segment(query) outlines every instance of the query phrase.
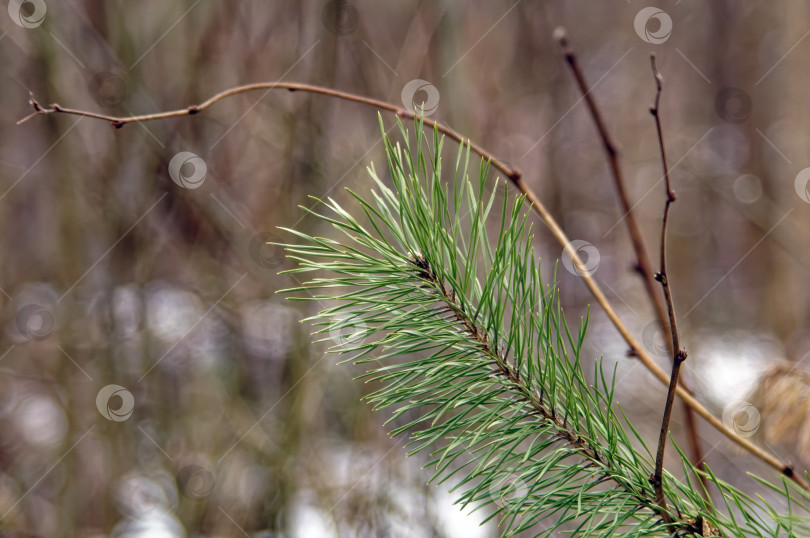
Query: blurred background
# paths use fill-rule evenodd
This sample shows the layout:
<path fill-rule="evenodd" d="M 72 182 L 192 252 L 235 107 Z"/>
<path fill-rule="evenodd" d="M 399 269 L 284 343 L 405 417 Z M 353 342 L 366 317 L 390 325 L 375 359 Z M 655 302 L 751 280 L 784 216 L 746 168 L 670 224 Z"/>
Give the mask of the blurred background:
<path fill-rule="evenodd" d="M 424 457 L 405 458 L 404 438 L 391 439 L 382 424 L 389 415 L 360 402 L 368 387 L 353 378 L 362 372 L 325 353 L 342 335 L 314 343 L 305 319 L 319 304 L 290 302 L 275 292 L 300 283 L 277 272 L 293 266 L 270 241 L 294 241 L 279 225 L 325 236 L 330 230 L 297 207 L 314 205 L 309 196 L 330 196 L 353 207 L 343 188 L 368 193 L 370 162 L 385 170 L 375 109 L 302 92 L 259 91 L 230 98 L 200 114 L 115 128 L 103 121 L 53 113 L 16 125 L 30 111 L 28 92 L 47 103 L 121 116 L 187 107 L 233 85 L 262 81 L 310 82 L 408 106 L 423 102 L 436 118 L 518 167 L 571 237 L 588 243 L 582 251 L 619 315 L 665 367 L 669 362 L 640 279 L 599 138 L 551 32 L 563 24 L 619 150 L 628 190 L 656 269 L 664 186 L 650 106 L 655 95 L 648 54 L 655 51 L 665 83 L 661 112 L 677 201 L 672 210 L 669 271 L 688 359 L 685 376 L 701 400 L 732 426 L 804 470 L 810 463 L 807 360 L 810 344 L 807 278 L 810 271 L 810 139 L 806 65 L 810 62 L 810 5 L 800 0 L 766 1 L 660 2 L 657 9 L 636 1 L 344 2 L 12 0 L 0 15 L 0 213 L 2 252 L 0 271 L 0 527 L 3 536 L 234 536 L 271 537 L 438 536 L 474 538 L 498 535 L 495 525 L 477 526 L 487 513 L 460 513 L 446 485 L 428 485 Z M 655 444 L 665 392 L 634 360 L 603 312 L 592 307 L 585 358 L 616 366 L 618 400 L 640 431 Z M 718 475 L 751 493 L 764 489 L 743 473 L 775 475 L 701 422 L 699 432 L 708 463 Z M 593 302 L 580 278 L 560 265 L 556 277 L 569 318 L 575 322 Z M 548 279 L 563 250 L 536 219 L 537 247 Z M 681 410 L 676 406 L 672 437 L 686 447 Z"/>

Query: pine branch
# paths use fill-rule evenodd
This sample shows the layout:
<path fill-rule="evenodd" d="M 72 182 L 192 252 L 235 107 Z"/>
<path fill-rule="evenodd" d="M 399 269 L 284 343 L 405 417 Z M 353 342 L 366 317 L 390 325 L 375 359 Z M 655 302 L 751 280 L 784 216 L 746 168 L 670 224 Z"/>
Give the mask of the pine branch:
<path fill-rule="evenodd" d="M 32 114 L 18 121 L 18 125 L 40 115 L 57 114 L 67 114 L 107 121 L 117 129 L 126 124 L 199 114 L 224 99 L 250 91 L 281 89 L 319 94 L 391 111 L 400 118 L 415 119 L 415 114 L 390 103 L 350 93 L 310 84 L 291 82 L 264 82 L 233 87 L 218 93 L 202 103 L 171 111 L 131 116 L 112 116 L 83 110 L 64 107 L 56 103 L 46 106 L 41 105 L 31 93 L 29 103 L 34 110 Z M 438 122 L 425 118 L 419 118 L 422 122 L 461 144 L 465 144 L 508 178 L 524 196 L 571 259 L 575 267 L 582 269 L 583 262 L 559 224 L 532 189 L 524 181 L 521 172 L 454 130 Z M 795 472 L 791 464 L 783 461 L 736 433 L 715 416 L 683 386 L 678 386 L 675 391 L 687 407 L 693 410 L 713 427 L 736 444 L 795 482 L 810 493 L 810 484 Z M 633 354 L 654 377 L 667 386 L 671 377 L 655 363 L 620 318 L 594 278 L 587 271 L 579 271 L 583 282 L 631 350 Z"/>
<path fill-rule="evenodd" d="M 583 536 L 715 535 L 716 529 L 733 536 L 740 530 L 771 536 L 806 521 L 790 513 L 782 515 L 692 465 L 680 451 L 687 483 L 662 470 L 661 499 L 648 479 L 653 465 L 650 452 L 641 453 L 633 443 L 645 443 L 625 417 L 616 414 L 612 379 L 597 360 L 593 383 L 588 383 L 582 370 L 580 351 L 587 327 L 587 319 L 572 333 L 561 310 L 553 286 L 543 288 L 524 196 L 510 203 L 506 192 L 498 215 L 495 202 L 501 186 L 484 196 L 489 167 L 482 161 L 476 189 L 465 177 L 470 146 L 459 148 L 452 182 L 442 179 L 442 141 L 435 127 L 432 146 L 424 150 L 420 122 L 415 145 L 401 126 L 404 148 L 384 137 L 393 190 L 370 168 L 377 190 L 369 200 L 352 192 L 369 224 L 364 225 L 332 200 L 323 203 L 335 217 L 311 211 L 341 234 L 341 239 L 312 237 L 291 229 L 304 243 L 284 246 L 299 266 L 290 272 L 317 272 L 319 276 L 302 286 L 313 295 L 300 298 L 337 302 L 312 319 L 323 333 L 353 325 L 367 327 L 367 333 L 347 340 L 331 349 L 371 368 L 363 378 L 379 387 L 367 399 L 378 408 L 393 407 L 394 434 L 409 433 L 412 452 L 431 450 L 435 481 L 455 478 L 461 506 L 489 507 L 505 536 L 528 529 L 546 537 L 561 527 Z M 704 476 L 717 486 L 727 503 L 727 515 L 721 514 L 689 479 Z M 796 495 L 784 481 L 786 498 L 797 503 Z"/>

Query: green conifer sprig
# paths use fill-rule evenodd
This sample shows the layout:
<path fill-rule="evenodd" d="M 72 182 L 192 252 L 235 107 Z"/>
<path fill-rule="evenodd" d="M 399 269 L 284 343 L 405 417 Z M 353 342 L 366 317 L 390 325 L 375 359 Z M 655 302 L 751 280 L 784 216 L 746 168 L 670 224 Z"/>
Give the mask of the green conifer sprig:
<path fill-rule="evenodd" d="M 370 166 L 369 172 L 377 188 L 367 198 L 350 191 L 363 213 L 364 224 L 331 199 L 321 202 L 333 215 L 308 210 L 338 231 L 338 239 L 315 237 L 290 229 L 303 243 L 283 246 L 298 266 L 288 272 L 318 272 L 309 283 L 284 291 L 299 299 L 329 300 L 337 303 L 311 319 L 323 334 L 362 328 L 330 349 L 370 368 L 363 377 L 378 388 L 367 397 L 376 408 L 392 408 L 393 435 L 408 433 L 411 452 L 430 451 L 433 482 L 451 479 L 461 507 L 488 508 L 486 520 L 497 518 L 500 531 L 506 536 L 528 529 L 542 537 L 562 528 L 576 536 L 726 535 L 731 536 L 800 536 L 810 528 L 807 519 L 794 514 L 806 510 L 807 496 L 783 479 L 781 487 L 756 479 L 789 502 L 786 516 L 760 498 L 752 498 L 708 473 L 724 502 L 723 510 L 713 506 L 701 496 L 700 473 L 681 452 L 685 481 L 664 473 L 664 488 L 673 525 L 664 525 L 649 478 L 653 459 L 641 437 L 615 404 L 613 377 L 595 360 L 593 383 L 583 373 L 581 350 L 587 327 L 587 318 L 572 332 L 562 312 L 554 286 L 543 286 L 524 197 L 510 198 L 503 183 L 484 194 L 490 167 L 482 161 L 475 185 L 467 177 L 470 147 L 459 146 L 451 180 L 442 180 L 442 139 L 435 129 L 431 141 L 417 121 L 414 142 L 400 123 L 403 147 L 383 134 L 392 189 Z M 504 195 L 499 211 L 494 211 L 499 192 Z"/>

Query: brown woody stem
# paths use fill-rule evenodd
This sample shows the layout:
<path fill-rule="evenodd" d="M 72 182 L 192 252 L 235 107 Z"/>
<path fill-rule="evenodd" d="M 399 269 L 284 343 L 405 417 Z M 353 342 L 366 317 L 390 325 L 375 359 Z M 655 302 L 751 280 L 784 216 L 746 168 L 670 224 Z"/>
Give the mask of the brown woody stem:
<path fill-rule="evenodd" d="M 617 314 L 597 283 L 584 269 L 583 261 L 571 246 L 571 242 L 555 219 L 533 191 L 526 185 L 519 170 L 509 165 L 449 127 L 428 118 L 421 118 L 424 124 L 437 129 L 445 135 L 461 144 L 470 144 L 471 150 L 489 161 L 493 167 L 502 172 L 526 198 L 579 270 L 584 283 L 634 354 L 659 381 L 666 385 L 670 383 L 670 376 L 655 363 L 642 346 L 632 335 Z M 23 123 L 36 116 L 57 113 L 88 117 L 110 122 L 114 127 L 119 128 L 128 123 L 148 121 L 196 114 L 203 111 L 219 101 L 231 96 L 255 90 L 284 89 L 325 95 L 390 111 L 403 118 L 415 118 L 414 113 L 390 103 L 324 87 L 302 83 L 282 82 L 268 82 L 238 86 L 222 91 L 200 104 L 176 110 L 135 116 L 114 116 L 63 107 L 55 103 L 43 108 L 31 93 L 29 102 L 35 111 L 17 123 Z M 677 393 L 687 405 L 728 438 L 775 469 L 793 480 L 803 488 L 810 491 L 810 486 L 794 472 L 792 467 L 734 432 L 704 406 L 685 387 L 677 386 Z"/>
<path fill-rule="evenodd" d="M 556 30 L 556 36 L 592 118 L 606 153 L 614 184 L 635 254 L 636 260 L 635 267 L 644 284 L 646 293 L 653 307 L 657 321 L 662 330 L 664 339 L 668 348 L 670 356 L 674 357 L 676 348 L 671 346 L 671 329 L 667 321 L 667 311 L 656 286 L 650 261 L 644 244 L 643 237 L 634 214 L 626 189 L 617 149 L 609 133 L 593 95 L 592 90 L 588 85 L 573 49 L 567 39 L 565 32 L 561 27 Z M 684 404 L 685 419 L 692 463 L 698 466 L 702 464 L 703 455 L 693 410 L 688 405 Z"/>

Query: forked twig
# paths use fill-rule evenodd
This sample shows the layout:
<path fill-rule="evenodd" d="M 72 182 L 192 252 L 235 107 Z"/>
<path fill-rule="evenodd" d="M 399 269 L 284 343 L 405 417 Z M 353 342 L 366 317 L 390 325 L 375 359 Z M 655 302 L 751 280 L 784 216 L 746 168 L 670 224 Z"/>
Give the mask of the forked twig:
<path fill-rule="evenodd" d="M 650 357 L 620 319 L 594 279 L 587 272 L 583 261 L 572 247 L 568 238 L 554 218 L 532 190 L 523 181 L 521 172 L 450 128 L 428 118 L 421 118 L 424 124 L 437 129 L 445 135 L 461 144 L 469 143 L 472 151 L 490 161 L 491 165 L 503 173 L 526 198 L 579 270 L 585 284 L 634 354 L 653 375 L 665 385 L 669 384 L 669 376 Z M 57 104 L 44 107 L 38 103 L 32 93 L 29 102 L 34 109 L 33 113 L 17 123 L 22 123 L 36 116 L 57 113 L 76 115 L 107 121 L 119 129 L 124 124 L 197 114 L 221 100 L 231 96 L 255 90 L 285 89 L 325 95 L 390 111 L 403 118 L 414 119 L 414 113 L 390 103 L 320 86 L 298 83 L 271 82 L 251 84 L 234 87 L 219 93 L 200 104 L 181 109 L 152 114 L 119 117 L 63 107 Z M 737 434 L 716 417 L 687 390 L 679 385 L 676 390 L 685 403 L 725 436 L 792 480 L 810 492 L 810 486 L 794 472 L 792 467 Z"/>
<path fill-rule="evenodd" d="M 636 269 L 643 282 L 647 295 L 651 302 L 670 355 L 674 358 L 676 349 L 671 346 L 671 330 L 666 322 L 667 318 L 665 307 L 654 281 L 654 275 L 644 243 L 642 235 L 631 206 L 618 157 L 618 151 L 611 137 L 585 78 L 574 51 L 567 39 L 564 28 L 556 28 L 555 36 L 561 48 L 596 127 L 606 153 L 615 187 L 636 257 Z M 692 461 L 697 467 L 704 460 L 694 413 L 688 404 L 684 404 L 685 423 Z"/>

